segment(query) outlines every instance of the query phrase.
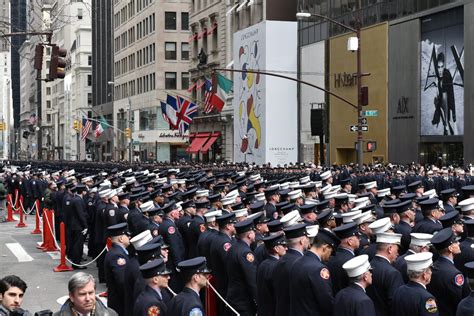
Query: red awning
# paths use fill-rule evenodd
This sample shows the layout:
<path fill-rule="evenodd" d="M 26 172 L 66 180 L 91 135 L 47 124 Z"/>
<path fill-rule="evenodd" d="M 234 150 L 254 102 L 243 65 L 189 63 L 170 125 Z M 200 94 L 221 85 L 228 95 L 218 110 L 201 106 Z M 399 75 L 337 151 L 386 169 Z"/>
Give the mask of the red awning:
<path fill-rule="evenodd" d="M 218 25 L 216 24 L 218 23 L 213 23 L 212 27 L 211 27 L 207 33 L 209 35 L 210 35 L 216 30 Z"/>
<path fill-rule="evenodd" d="M 187 149 L 186 148 L 186 152 L 191 153 L 198 153 L 201 149 L 204 144 L 209 138 L 211 135 L 211 133 L 198 133 L 193 139 L 191 143 Z"/>
<path fill-rule="evenodd" d="M 205 144 L 206 145 L 202 146 L 201 150 L 199 150 L 203 153 L 206 153 L 215 142 L 220 135 L 221 135 L 220 132 L 214 132 Z"/>

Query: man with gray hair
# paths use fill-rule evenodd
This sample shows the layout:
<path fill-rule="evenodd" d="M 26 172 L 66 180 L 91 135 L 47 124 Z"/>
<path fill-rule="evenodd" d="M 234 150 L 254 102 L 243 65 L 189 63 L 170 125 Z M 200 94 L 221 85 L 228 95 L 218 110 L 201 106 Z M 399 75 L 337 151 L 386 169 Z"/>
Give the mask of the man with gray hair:
<path fill-rule="evenodd" d="M 88 316 L 94 315 L 99 316 L 117 316 L 118 314 L 112 309 L 105 306 L 101 301 L 96 298 L 96 286 L 94 277 L 90 274 L 87 274 L 83 272 L 78 272 L 71 277 L 68 283 L 69 298 L 66 301 L 61 307 L 59 311 L 52 316 L 71 316 L 75 315 Z"/>

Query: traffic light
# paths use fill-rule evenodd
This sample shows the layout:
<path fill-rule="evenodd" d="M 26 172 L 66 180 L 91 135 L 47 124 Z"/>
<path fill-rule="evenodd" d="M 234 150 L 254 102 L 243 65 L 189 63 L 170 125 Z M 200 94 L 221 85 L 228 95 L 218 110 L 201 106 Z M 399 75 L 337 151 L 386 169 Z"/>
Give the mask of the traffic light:
<path fill-rule="evenodd" d="M 38 70 L 42 70 L 43 60 L 44 47 L 42 44 L 38 44 L 35 48 L 35 54 L 34 65 L 34 69 Z"/>
<path fill-rule="evenodd" d="M 372 152 L 376 150 L 377 149 L 377 145 L 376 141 L 368 141 L 366 144 L 366 149 L 368 152 Z"/>
<path fill-rule="evenodd" d="M 54 45 L 52 48 L 49 73 L 49 80 L 51 81 L 57 78 L 61 78 L 61 79 L 65 77 L 65 72 L 66 62 L 64 58 L 67 54 L 67 50 L 63 48 L 59 48 L 58 46 Z"/>
<path fill-rule="evenodd" d="M 361 86 L 361 99 L 360 101 L 362 106 L 367 106 L 369 103 L 369 91 L 367 86 L 363 86 L 362 88 Z"/>
<path fill-rule="evenodd" d="M 74 128 L 77 132 L 79 129 L 79 122 L 78 120 L 74 120 L 73 123 L 73 130 Z"/>
<path fill-rule="evenodd" d="M 4 122 L 0 122 L 0 131 L 2 131 L 6 129 L 6 124 Z"/>
<path fill-rule="evenodd" d="M 131 138 L 131 129 L 127 127 L 125 130 L 125 135 L 127 138 Z"/>

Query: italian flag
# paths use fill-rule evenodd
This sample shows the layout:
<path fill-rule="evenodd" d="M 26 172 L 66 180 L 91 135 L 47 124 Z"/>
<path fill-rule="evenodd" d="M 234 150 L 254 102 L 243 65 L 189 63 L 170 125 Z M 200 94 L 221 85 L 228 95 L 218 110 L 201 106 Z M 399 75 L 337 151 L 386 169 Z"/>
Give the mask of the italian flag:
<path fill-rule="evenodd" d="M 217 111 L 221 112 L 225 104 L 228 94 L 232 91 L 233 87 L 233 82 L 222 75 L 218 74 L 213 77 L 212 84 L 214 90 L 210 102 Z"/>
<path fill-rule="evenodd" d="M 99 121 L 96 126 L 95 131 L 94 133 L 96 138 L 100 137 L 101 134 L 105 131 L 108 126 L 108 124 L 104 117 L 101 117 Z"/>

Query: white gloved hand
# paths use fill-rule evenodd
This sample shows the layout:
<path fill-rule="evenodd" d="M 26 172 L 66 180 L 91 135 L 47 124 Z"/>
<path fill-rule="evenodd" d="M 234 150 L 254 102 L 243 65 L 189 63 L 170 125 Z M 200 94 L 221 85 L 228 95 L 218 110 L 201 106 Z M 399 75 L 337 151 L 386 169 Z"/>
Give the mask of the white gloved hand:
<path fill-rule="evenodd" d="M 84 236 L 87 235 L 88 230 L 86 227 L 82 232 L 82 233 Z"/>

